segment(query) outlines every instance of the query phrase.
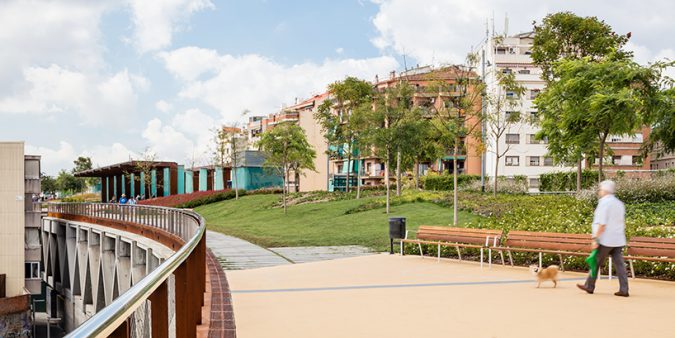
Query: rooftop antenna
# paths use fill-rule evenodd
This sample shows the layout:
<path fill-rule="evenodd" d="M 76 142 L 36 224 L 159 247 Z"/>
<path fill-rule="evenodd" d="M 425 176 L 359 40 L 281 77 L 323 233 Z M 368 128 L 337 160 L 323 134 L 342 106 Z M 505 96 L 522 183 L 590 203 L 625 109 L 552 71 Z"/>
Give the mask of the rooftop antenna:
<path fill-rule="evenodd" d="M 508 36 L 508 13 L 505 13 L 504 31 L 504 36 Z"/>

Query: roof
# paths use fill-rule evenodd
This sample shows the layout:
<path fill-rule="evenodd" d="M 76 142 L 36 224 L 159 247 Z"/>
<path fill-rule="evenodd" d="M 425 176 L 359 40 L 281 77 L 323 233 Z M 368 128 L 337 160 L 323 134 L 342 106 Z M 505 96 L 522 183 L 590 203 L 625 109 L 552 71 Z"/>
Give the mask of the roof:
<path fill-rule="evenodd" d="M 102 167 L 83 171 L 75 173 L 74 176 L 79 177 L 100 177 L 112 175 L 118 175 L 135 172 L 139 172 L 138 167 L 145 162 L 149 162 L 152 168 L 161 168 L 166 167 L 173 168 L 177 167 L 177 163 L 165 161 L 129 161 Z"/>
<path fill-rule="evenodd" d="M 528 31 L 530 32 L 525 32 L 517 34 L 516 34 L 510 37 L 517 38 L 534 38 L 534 31 Z"/>

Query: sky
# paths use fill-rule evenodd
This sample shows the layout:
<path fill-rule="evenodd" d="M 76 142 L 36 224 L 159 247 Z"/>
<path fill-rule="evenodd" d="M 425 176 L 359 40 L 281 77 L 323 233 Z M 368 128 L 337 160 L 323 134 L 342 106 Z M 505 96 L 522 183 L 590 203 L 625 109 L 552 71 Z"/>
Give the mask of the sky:
<path fill-rule="evenodd" d="M 52 176 L 62 169 L 70 170 L 76 156 L 90 156 L 96 167 L 138 158 L 146 150 L 155 153 L 158 159 L 200 164 L 208 164 L 212 130 L 219 125 L 245 121 L 244 111 L 251 115 L 268 115 L 295 101 L 323 92 L 329 83 L 351 75 L 368 80 L 417 65 L 461 63 L 468 52 L 483 40 L 487 26 L 499 33 L 514 34 L 531 30 L 533 21 L 540 21 L 548 13 L 570 11 L 583 16 L 596 16 L 608 23 L 620 34 L 633 33 L 627 48 L 634 51 L 636 61 L 644 64 L 665 58 L 675 59 L 675 23 L 671 20 L 675 2 L 654 0 L 635 1 L 473 0 L 332 0 L 222 0 L 65 0 L 61 1 L 1 0 L 0 5 L 0 109 L 0 140 L 25 140 L 27 153 L 42 155 L 42 171 Z"/>

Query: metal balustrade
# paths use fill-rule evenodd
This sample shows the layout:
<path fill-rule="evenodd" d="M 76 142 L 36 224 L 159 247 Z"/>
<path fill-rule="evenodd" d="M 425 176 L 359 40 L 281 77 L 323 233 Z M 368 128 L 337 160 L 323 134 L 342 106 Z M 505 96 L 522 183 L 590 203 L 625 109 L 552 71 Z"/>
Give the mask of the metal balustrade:
<path fill-rule="evenodd" d="M 175 305 L 175 337 L 196 337 L 196 325 L 201 324 L 201 309 L 205 288 L 206 258 L 205 233 L 205 222 L 201 216 L 189 210 L 140 205 L 127 205 L 96 203 L 49 203 L 48 212 L 51 217 L 80 221 L 108 226 L 122 226 L 140 231 L 153 230 L 155 235 L 160 234 L 164 235 L 164 240 L 173 240 L 178 243 L 175 253 L 110 303 L 73 331 L 69 333 L 69 337 L 130 337 L 130 318 L 135 311 L 149 300 L 151 305 L 150 324 L 153 336 L 160 337 L 168 336 L 169 332 L 174 326 L 169 324 L 167 286 L 170 276 L 174 275 Z"/>

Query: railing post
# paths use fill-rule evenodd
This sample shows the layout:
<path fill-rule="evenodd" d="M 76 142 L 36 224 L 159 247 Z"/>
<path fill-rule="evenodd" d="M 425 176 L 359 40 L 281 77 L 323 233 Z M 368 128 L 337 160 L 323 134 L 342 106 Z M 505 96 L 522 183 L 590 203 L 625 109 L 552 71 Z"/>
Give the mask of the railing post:
<path fill-rule="evenodd" d="M 165 281 L 150 295 L 149 299 L 151 304 L 151 331 L 153 337 L 169 337 L 168 310 L 168 302 L 167 281 Z"/>
<path fill-rule="evenodd" d="M 194 312 L 191 305 L 192 300 L 191 299 L 189 277 L 189 263 L 190 259 L 188 258 L 174 271 L 175 279 L 175 302 L 177 305 L 175 309 L 176 327 L 176 337 L 181 337 L 192 338 L 196 337 L 196 329 L 193 320 Z"/>
<path fill-rule="evenodd" d="M 127 319 L 114 331 L 110 334 L 109 338 L 127 338 L 131 337 L 130 327 L 129 323 L 129 319 Z"/>

